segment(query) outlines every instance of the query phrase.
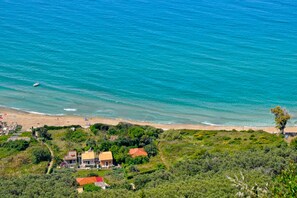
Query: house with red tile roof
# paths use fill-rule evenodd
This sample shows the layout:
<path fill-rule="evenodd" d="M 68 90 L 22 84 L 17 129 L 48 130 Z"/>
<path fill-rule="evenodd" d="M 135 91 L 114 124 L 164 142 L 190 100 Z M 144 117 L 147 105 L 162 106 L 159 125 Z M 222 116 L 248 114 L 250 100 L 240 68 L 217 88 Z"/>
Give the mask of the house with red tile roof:
<path fill-rule="evenodd" d="M 141 156 L 145 157 L 149 155 L 148 154 L 144 149 L 145 148 L 134 148 L 129 150 L 129 156 L 130 154 L 132 158 L 139 157 L 137 156 Z"/>
<path fill-rule="evenodd" d="M 83 186 L 87 184 L 93 184 L 97 182 L 102 182 L 105 180 L 101 177 L 97 177 L 93 176 L 95 177 L 88 177 L 80 178 L 76 178 L 77 183 L 81 186 Z"/>
<path fill-rule="evenodd" d="M 90 184 L 94 184 L 94 185 L 102 188 L 103 189 L 107 189 L 105 188 L 110 186 L 106 183 L 104 181 L 103 177 L 85 177 L 83 178 L 76 178 L 77 184 L 78 182 L 79 186 L 82 186 L 78 189 L 82 190 L 81 187 L 85 185 Z"/>

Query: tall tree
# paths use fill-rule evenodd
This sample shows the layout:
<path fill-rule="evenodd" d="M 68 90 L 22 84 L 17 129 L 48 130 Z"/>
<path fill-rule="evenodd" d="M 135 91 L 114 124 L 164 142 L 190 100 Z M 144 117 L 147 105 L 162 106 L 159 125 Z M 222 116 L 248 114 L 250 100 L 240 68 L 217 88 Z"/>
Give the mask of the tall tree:
<path fill-rule="evenodd" d="M 32 135 L 35 136 L 36 136 L 43 139 L 44 141 L 47 140 L 51 140 L 51 135 L 52 134 L 48 133 L 48 131 L 46 127 L 41 127 L 34 129 L 32 126 Z"/>
<path fill-rule="evenodd" d="M 282 134 L 284 134 L 284 130 L 288 121 L 289 120 L 291 119 L 291 115 L 287 112 L 287 110 L 279 106 L 276 107 L 271 109 L 271 113 L 275 115 L 275 120 L 276 128 L 279 129 Z"/>

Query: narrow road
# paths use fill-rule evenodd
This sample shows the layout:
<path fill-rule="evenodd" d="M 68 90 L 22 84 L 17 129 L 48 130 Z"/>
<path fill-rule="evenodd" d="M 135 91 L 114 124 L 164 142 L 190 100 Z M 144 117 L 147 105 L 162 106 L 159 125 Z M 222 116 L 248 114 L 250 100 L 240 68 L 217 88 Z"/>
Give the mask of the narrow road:
<path fill-rule="evenodd" d="M 46 143 L 44 143 L 49 150 L 51 154 L 51 161 L 49 167 L 48 165 L 47 173 L 45 174 L 50 174 L 53 166 L 54 164 L 54 154 L 52 150 L 48 144 Z"/>

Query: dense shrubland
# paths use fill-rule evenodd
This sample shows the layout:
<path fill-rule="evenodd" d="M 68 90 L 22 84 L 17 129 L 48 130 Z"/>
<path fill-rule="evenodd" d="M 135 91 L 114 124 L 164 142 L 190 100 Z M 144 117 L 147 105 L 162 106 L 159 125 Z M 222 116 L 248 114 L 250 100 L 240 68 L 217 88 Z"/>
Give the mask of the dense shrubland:
<path fill-rule="evenodd" d="M 281 136 L 272 135 L 263 132 L 247 131 L 249 132 L 203 131 L 184 130 L 180 131 L 165 131 L 158 140 L 158 144 L 163 156 L 163 160 L 169 160 L 170 162 L 168 170 L 163 166 L 153 172 L 142 174 L 137 174 L 120 183 L 111 186 L 110 190 L 94 194 L 90 193 L 85 193 L 80 196 L 85 197 L 91 196 L 98 197 L 114 197 L 118 196 L 122 193 L 121 197 L 228 197 L 233 196 L 242 191 L 246 190 L 245 194 L 256 189 L 264 192 L 263 196 L 269 197 L 280 193 L 288 191 L 287 196 L 291 192 L 288 180 L 291 178 L 286 170 L 290 166 L 290 162 L 297 162 L 296 144 L 289 145 L 283 141 Z M 251 189 L 242 189 L 235 185 L 227 178 L 238 177 L 242 174 L 244 177 L 243 185 Z M 131 190 L 130 182 L 135 183 L 136 191 Z M 287 173 L 284 180 L 283 176 L 284 172 Z M 137 170 L 137 166 L 133 167 Z"/>
<path fill-rule="evenodd" d="M 32 158 L 32 162 L 35 164 L 37 164 L 43 161 L 50 161 L 51 159 L 51 155 L 48 149 L 46 148 L 36 148 L 38 149 L 34 149 L 32 153 L 33 154 Z"/>
<path fill-rule="evenodd" d="M 0 147 L 5 148 L 9 150 L 13 150 L 20 151 L 26 150 L 29 146 L 29 142 L 24 140 L 14 140 L 16 141 L 11 141 L 5 142 L 0 144 Z"/>
<path fill-rule="evenodd" d="M 71 175 L 70 171 L 62 171 L 64 172 L 59 171 L 54 173 L 50 175 L 25 175 L 20 177 L 10 178 L 0 178 L 1 182 L 0 183 L 0 197 L 10 198 L 17 197 L 22 197 L 26 198 L 31 197 L 42 197 L 46 198 L 53 197 L 60 197 L 58 198 L 67 197 L 77 197 L 77 194 L 75 188 L 76 185 L 75 180 Z"/>
<path fill-rule="evenodd" d="M 45 178 L 52 181 L 51 176 L 57 183 L 52 184 L 54 188 L 47 188 L 47 182 L 44 188 L 40 190 L 40 196 L 47 197 L 46 190 L 49 196 L 59 197 L 137 197 L 233 197 L 240 193 L 246 196 L 256 197 L 252 193 L 256 192 L 264 197 L 292 197 L 297 188 L 296 179 L 297 170 L 296 166 L 297 158 L 297 140 L 293 140 L 290 145 L 285 142 L 282 136 L 273 135 L 260 131 L 208 131 L 186 130 L 174 130 L 164 131 L 148 127 L 131 125 L 126 123 L 122 123 L 116 126 L 112 126 L 100 124 L 93 125 L 90 132 L 79 128 L 72 132 L 68 129 L 58 129 L 65 130 L 58 133 L 52 132 L 52 140 L 47 140 L 57 153 L 63 150 L 62 145 L 68 145 L 85 150 L 92 148 L 96 151 L 112 150 L 116 163 L 123 163 L 123 168 L 105 171 L 86 172 L 84 176 L 93 175 L 102 175 L 111 186 L 109 190 L 100 190 L 91 185 L 87 186 L 84 194 L 75 194 L 75 180 L 70 176 L 82 174 L 78 172 L 69 173 L 59 172 L 49 176 L 34 176 L 37 181 L 36 185 L 29 190 L 20 183 L 10 184 L 11 180 L 6 179 L 2 180 L 0 193 L 13 196 L 18 192 L 17 185 L 25 192 L 20 194 L 24 197 L 32 195 L 28 191 L 36 192 Z M 128 150 L 135 147 L 144 147 L 150 158 L 132 158 L 128 156 Z M 31 180 L 33 176 L 27 176 L 20 178 Z M 7 188 L 11 190 L 2 190 Z M 59 137 L 59 141 L 55 140 Z"/>

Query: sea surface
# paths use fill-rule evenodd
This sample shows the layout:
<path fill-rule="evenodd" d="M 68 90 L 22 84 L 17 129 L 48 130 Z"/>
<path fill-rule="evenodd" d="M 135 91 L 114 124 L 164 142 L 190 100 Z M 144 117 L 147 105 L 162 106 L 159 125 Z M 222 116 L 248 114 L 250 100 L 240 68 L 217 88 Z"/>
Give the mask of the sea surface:
<path fill-rule="evenodd" d="M 161 123 L 185 123 L 215 125 L 267 126 L 273 124 L 273 117 L 270 113 L 270 108 L 279 105 L 286 107 L 290 113 L 297 116 L 297 0 L 133 0 L 50 0 L 0 0 L 0 105 L 37 113 L 110 117 Z M 31 86 L 36 82 L 41 83 L 39 87 Z M 289 125 L 297 124 L 294 118 Z"/>

